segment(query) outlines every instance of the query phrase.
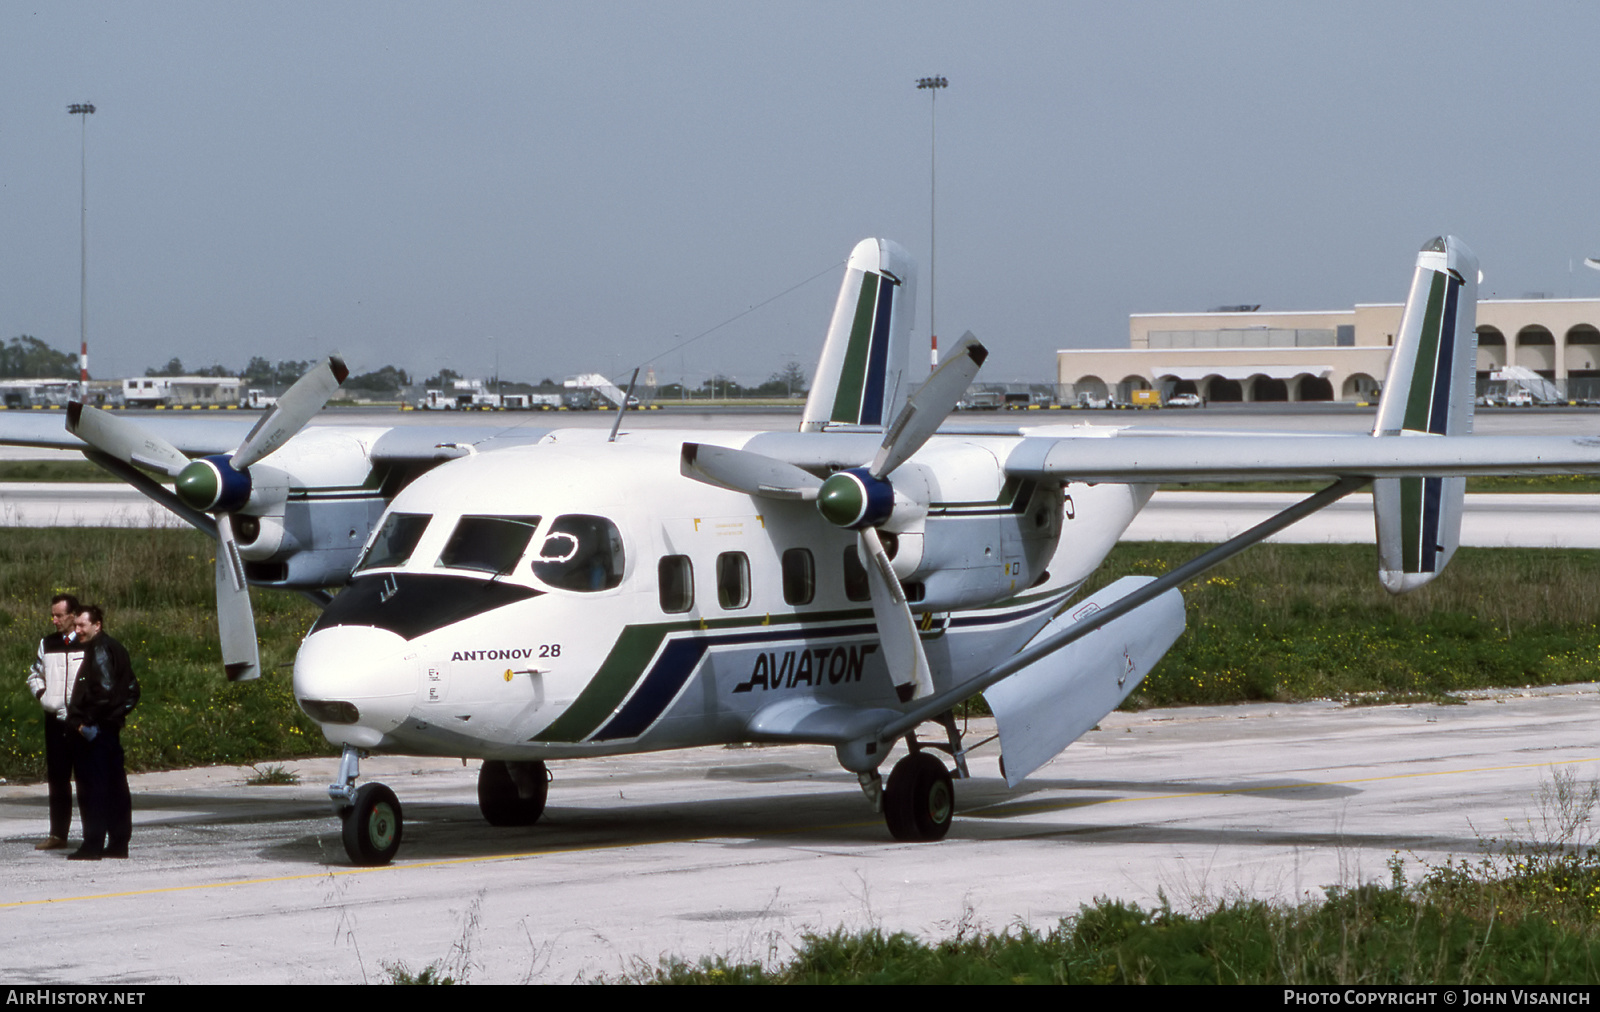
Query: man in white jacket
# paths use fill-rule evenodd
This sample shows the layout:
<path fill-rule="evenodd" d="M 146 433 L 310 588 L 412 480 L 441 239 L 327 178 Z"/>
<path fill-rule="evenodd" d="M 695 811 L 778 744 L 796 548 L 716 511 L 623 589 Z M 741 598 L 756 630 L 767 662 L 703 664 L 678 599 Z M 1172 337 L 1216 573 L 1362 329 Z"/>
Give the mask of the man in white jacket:
<path fill-rule="evenodd" d="M 29 688 L 44 709 L 45 751 L 49 799 L 50 834 L 35 846 L 39 851 L 66 848 L 72 813 L 73 743 L 66 719 L 68 695 L 84 656 L 82 648 L 76 641 L 75 625 L 80 606 L 74 595 L 58 594 L 52 598 L 50 612 L 56 631 L 41 639 L 36 660 L 28 677 Z"/>

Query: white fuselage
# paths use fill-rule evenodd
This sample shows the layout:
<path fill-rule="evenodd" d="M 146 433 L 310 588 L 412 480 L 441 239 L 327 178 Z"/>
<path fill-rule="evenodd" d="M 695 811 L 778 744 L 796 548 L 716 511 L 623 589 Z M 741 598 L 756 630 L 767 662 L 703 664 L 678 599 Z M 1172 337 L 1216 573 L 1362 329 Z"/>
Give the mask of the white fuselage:
<path fill-rule="evenodd" d="M 335 744 L 408 753 L 526 760 L 653 750 L 757 739 L 752 723 L 773 708 L 900 707 L 878 640 L 867 588 L 853 577 L 857 537 L 826 522 L 810 503 L 761 500 L 685 478 L 678 471 L 682 433 L 642 432 L 609 444 L 593 430 L 560 430 L 537 444 L 468 457 L 440 465 L 397 495 L 352 581 L 308 635 L 295 662 L 295 695 Z M 1008 484 L 1000 464 L 1014 437 L 936 437 L 895 474 L 896 489 L 909 500 L 883 528 L 897 540 L 894 567 L 908 590 L 938 691 L 973 677 L 1026 644 L 1093 570 L 1149 496 L 1149 486 Z M 695 440 L 739 447 L 751 434 L 696 432 Z"/>

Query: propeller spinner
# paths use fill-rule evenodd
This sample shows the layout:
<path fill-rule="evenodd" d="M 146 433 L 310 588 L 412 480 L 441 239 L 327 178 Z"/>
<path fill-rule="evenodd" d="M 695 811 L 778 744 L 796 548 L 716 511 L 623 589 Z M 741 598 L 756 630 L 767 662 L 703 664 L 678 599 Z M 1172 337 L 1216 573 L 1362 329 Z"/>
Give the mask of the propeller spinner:
<path fill-rule="evenodd" d="M 902 695 L 920 699 L 933 691 L 927 659 L 900 580 L 894 572 L 878 530 L 894 510 L 894 491 L 888 476 L 924 445 L 955 407 L 987 357 L 986 348 L 969 332 L 908 402 L 887 431 L 871 464 L 839 471 L 823 480 L 792 464 L 754 452 L 694 443 L 683 444 L 680 472 L 705 483 L 762 498 L 813 501 L 824 518 L 835 525 L 858 532 L 858 550 L 866 570 L 879 638 L 890 673 Z"/>
<path fill-rule="evenodd" d="M 343 359 L 333 355 L 300 378 L 256 424 L 235 451 L 192 460 L 161 437 L 126 418 L 73 401 L 67 408 L 67 429 L 96 450 L 125 463 L 166 474 L 174 479 L 174 492 L 182 504 L 215 515 L 218 544 L 214 574 L 219 629 L 225 670 L 230 680 L 247 680 L 260 676 L 258 645 L 246 578 L 234 528 L 233 515 L 248 502 L 252 486 L 249 467 L 285 444 L 317 414 L 349 375 Z"/>

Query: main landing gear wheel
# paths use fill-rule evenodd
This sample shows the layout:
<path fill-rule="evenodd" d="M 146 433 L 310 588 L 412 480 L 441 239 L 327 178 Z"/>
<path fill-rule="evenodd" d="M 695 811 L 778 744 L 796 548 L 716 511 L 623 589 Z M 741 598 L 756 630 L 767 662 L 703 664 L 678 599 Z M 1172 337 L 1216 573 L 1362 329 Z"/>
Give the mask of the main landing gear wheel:
<path fill-rule="evenodd" d="M 510 763 L 498 760 L 485 760 L 480 769 L 477 788 L 480 811 L 486 821 L 495 826 L 525 826 L 534 824 L 541 816 L 546 804 L 549 777 L 545 763 L 541 761 Z"/>
<path fill-rule="evenodd" d="M 884 792 L 883 810 L 888 828 L 895 839 L 905 841 L 937 841 L 947 834 L 953 818 L 954 800 L 953 782 L 949 772 L 938 758 L 926 752 L 913 752 L 900 760 L 893 769 Z"/>
<path fill-rule="evenodd" d="M 379 782 L 362 785 L 354 794 L 351 807 L 342 812 L 344 846 L 353 863 L 362 866 L 377 866 L 389 863 L 397 853 L 401 842 L 403 821 L 401 806 L 392 790 Z"/>

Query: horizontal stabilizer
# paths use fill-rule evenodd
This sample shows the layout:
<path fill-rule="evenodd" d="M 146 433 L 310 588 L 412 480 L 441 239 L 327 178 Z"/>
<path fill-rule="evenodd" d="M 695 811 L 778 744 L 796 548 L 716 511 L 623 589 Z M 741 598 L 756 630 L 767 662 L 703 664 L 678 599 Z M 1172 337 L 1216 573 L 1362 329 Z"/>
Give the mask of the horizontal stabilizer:
<path fill-rule="evenodd" d="M 997 719 L 1007 785 L 1013 787 L 1088 731 L 1123 701 L 1176 641 L 1185 628 L 1185 611 L 1181 593 L 1175 588 L 990 687 L 982 693 Z M 1155 578 L 1129 575 L 1053 619 L 1035 638 L 1044 638 L 1075 622 L 1091 620 L 1094 612 L 1151 581 Z"/>

